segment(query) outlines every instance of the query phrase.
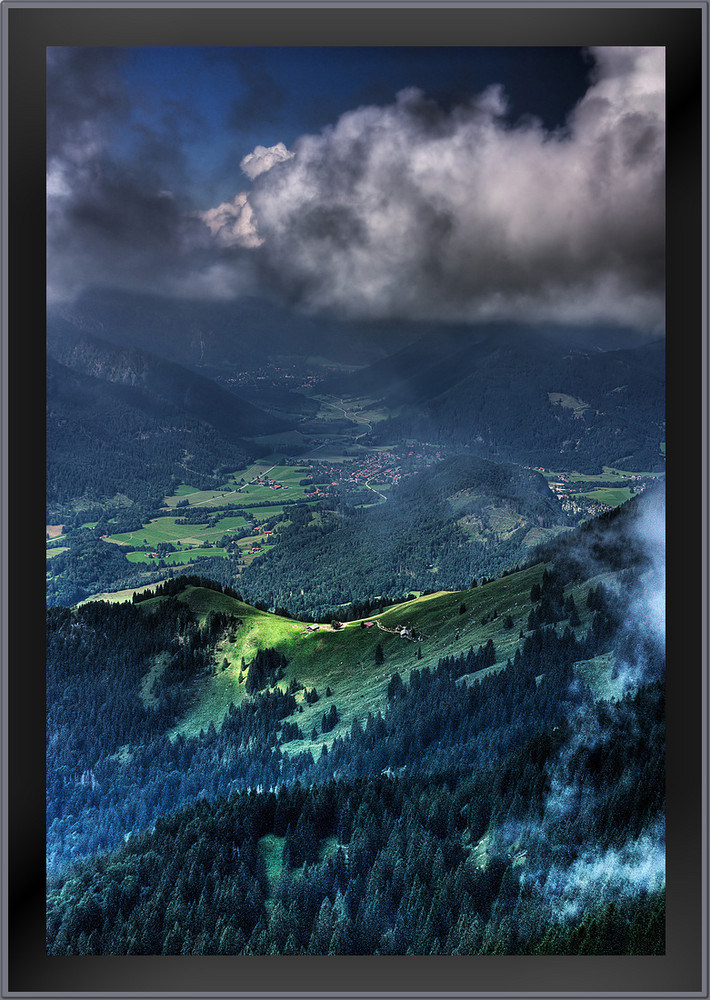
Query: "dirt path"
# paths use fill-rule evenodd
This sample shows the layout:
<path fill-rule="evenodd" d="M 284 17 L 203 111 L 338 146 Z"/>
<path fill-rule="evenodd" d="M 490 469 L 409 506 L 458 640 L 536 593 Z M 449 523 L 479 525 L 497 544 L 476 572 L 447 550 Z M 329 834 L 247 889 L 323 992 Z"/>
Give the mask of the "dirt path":
<path fill-rule="evenodd" d="M 209 503 L 213 503 L 215 501 L 225 499 L 230 496 L 238 492 L 238 490 L 233 490 L 215 497 L 209 498 L 202 501 L 198 501 L 193 504 L 189 504 L 190 507 L 198 506 Z"/>

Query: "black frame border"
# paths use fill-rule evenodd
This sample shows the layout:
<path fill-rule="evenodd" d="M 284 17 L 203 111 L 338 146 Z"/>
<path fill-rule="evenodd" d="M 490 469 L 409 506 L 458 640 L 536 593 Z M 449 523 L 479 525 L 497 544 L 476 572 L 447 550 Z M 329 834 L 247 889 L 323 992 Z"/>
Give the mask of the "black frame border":
<path fill-rule="evenodd" d="M 705 524 L 706 320 L 704 289 L 707 273 L 706 174 L 707 0 L 670 5 L 560 4 L 360 4 L 356 7 L 311 3 L 112 5 L 11 2 L 2 7 L 5 78 L 5 205 L 10 251 L 5 260 L 5 380 L 3 424 L 10 441 L 5 445 L 3 633 L 10 646 L 4 653 L 4 932 L 2 995 L 303 996 L 707 996 L 707 852 L 705 632 L 705 621 L 706 539 L 695 541 Z M 668 743 L 667 766 L 668 822 L 667 954 L 663 957 L 277 957 L 47 957 L 44 942 L 44 647 L 42 625 L 44 547 L 26 540 L 41 534 L 44 499 L 41 493 L 44 429 L 40 403 L 44 323 L 45 47 L 52 45 L 107 45 L 214 45 L 662 45 L 666 47 L 668 132 L 667 286 L 668 464 Z"/>

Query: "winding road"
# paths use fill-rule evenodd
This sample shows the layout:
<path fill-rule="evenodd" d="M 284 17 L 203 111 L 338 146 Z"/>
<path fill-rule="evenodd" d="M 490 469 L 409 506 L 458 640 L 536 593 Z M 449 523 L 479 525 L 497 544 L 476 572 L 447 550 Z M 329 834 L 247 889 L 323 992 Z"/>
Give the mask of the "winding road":
<path fill-rule="evenodd" d="M 354 440 L 358 440 L 370 432 L 372 432 L 372 426 L 370 422 L 358 416 L 353 411 L 347 411 L 344 407 L 344 402 L 341 398 L 338 404 L 332 402 L 328 399 L 324 399 L 325 404 L 341 411 L 347 419 L 350 419 L 356 422 L 363 423 L 367 426 L 368 430 L 363 432 L 355 437 Z"/>

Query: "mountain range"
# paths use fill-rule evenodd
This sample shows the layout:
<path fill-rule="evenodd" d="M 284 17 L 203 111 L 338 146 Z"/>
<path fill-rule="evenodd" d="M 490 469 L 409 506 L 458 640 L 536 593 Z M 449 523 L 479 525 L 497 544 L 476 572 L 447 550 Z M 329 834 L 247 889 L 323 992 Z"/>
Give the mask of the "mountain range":
<path fill-rule="evenodd" d="M 329 390 L 347 397 L 375 396 L 384 402 L 393 416 L 377 426 L 373 439 L 381 443 L 400 437 L 440 442 L 474 449 L 487 457 L 526 462 L 535 456 L 535 464 L 553 468 L 599 471 L 602 463 L 652 471 L 663 467 L 659 444 L 664 440 L 665 412 L 665 341 L 659 340 L 633 347 L 606 351 L 568 346 L 559 333 L 506 324 L 491 324 L 474 329 L 464 347 L 459 336 L 449 333 L 416 341 L 382 362 L 326 383 Z"/>

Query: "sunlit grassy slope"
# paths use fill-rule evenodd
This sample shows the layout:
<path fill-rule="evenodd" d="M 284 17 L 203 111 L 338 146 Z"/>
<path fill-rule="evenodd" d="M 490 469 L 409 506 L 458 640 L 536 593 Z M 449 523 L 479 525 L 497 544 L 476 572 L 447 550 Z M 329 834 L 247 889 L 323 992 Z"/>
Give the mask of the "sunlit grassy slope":
<path fill-rule="evenodd" d="M 199 694 L 193 707 L 171 734 L 196 735 L 212 722 L 219 727 L 232 702 L 238 705 L 246 696 L 245 686 L 248 666 L 260 648 L 274 647 L 288 658 L 288 667 L 278 686 L 285 691 L 294 679 L 307 689 L 316 688 L 321 698 L 309 706 L 303 688 L 297 692 L 298 710 L 289 721 L 298 722 L 305 738 L 285 744 L 286 752 L 295 753 L 308 749 L 320 753 L 321 745 L 348 731 L 355 717 L 364 723 L 369 712 L 385 711 L 387 684 L 396 671 L 406 681 L 412 668 L 435 667 L 440 657 L 459 654 L 494 640 L 497 661 L 488 671 L 501 670 L 522 642 L 520 631 L 526 628 L 532 584 L 540 581 L 545 567 L 541 564 L 470 590 L 425 595 L 370 617 L 376 626 L 363 629 L 360 622 L 348 623 L 339 631 L 325 624 L 309 634 L 304 623 L 259 610 L 229 596 L 202 587 L 188 587 L 177 597 L 204 619 L 210 611 L 226 613 L 233 623 L 220 640 L 215 654 L 216 673 L 200 681 Z M 604 680 L 611 668 L 610 661 L 599 659 L 584 666 L 584 681 L 607 697 L 613 692 Z M 577 634 L 584 632 L 590 619 L 585 602 L 588 588 L 596 579 L 565 591 L 573 594 L 582 622 Z M 334 730 L 321 734 L 321 717 L 335 702 L 340 718 Z M 390 631 L 402 625 L 411 627 L 424 638 L 413 642 Z M 154 598 L 139 605 L 147 614 L 167 598 Z M 375 653 L 380 643 L 385 659 L 378 665 Z M 319 733 L 312 739 L 314 726 Z"/>

